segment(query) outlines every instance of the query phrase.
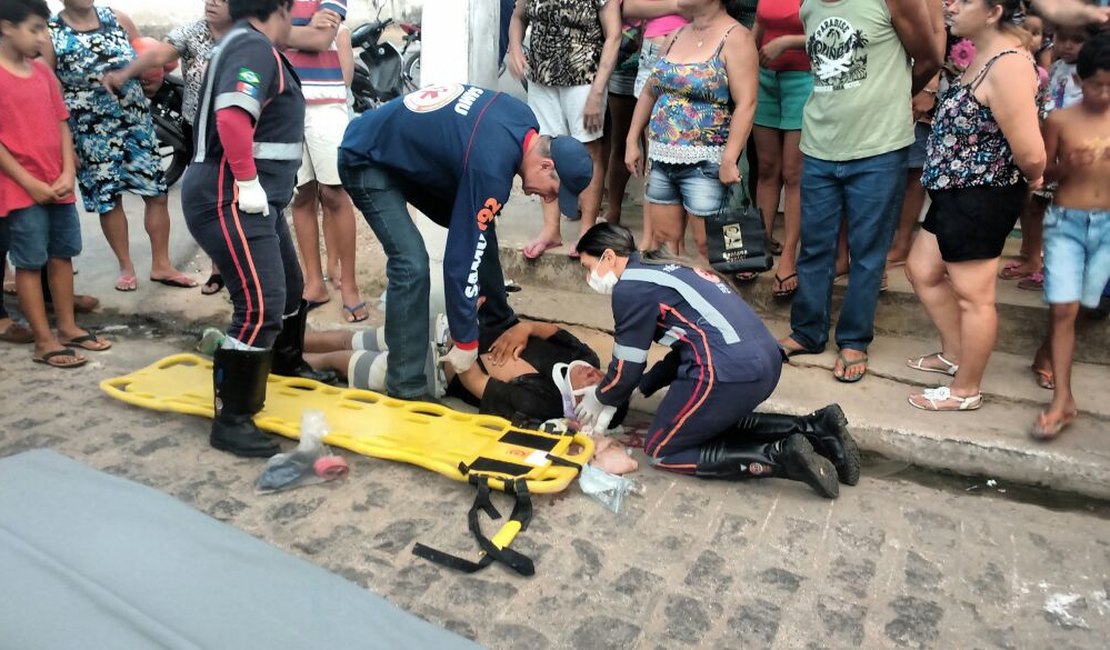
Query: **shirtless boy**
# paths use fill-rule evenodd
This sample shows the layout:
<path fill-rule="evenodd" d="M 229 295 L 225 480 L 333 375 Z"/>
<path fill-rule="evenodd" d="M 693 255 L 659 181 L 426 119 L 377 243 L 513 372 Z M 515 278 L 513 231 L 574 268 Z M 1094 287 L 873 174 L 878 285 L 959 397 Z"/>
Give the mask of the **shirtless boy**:
<path fill-rule="evenodd" d="M 1049 163 L 1045 175 L 1046 181 L 1059 180 L 1059 187 L 1044 219 L 1045 300 L 1050 306 L 1050 334 L 1038 352 L 1034 368 L 1051 359 L 1055 382 L 1053 402 L 1038 418 L 1030 433 L 1038 439 L 1055 438 L 1078 414 L 1070 383 L 1075 340 L 1075 324 L 1080 305 L 1096 308 L 1110 276 L 1110 90 L 1110 32 L 1104 32 L 1084 43 L 1077 60 L 1076 78 L 1082 90 L 1082 100 L 1076 105 L 1051 113 L 1045 124 L 1045 145 Z"/>

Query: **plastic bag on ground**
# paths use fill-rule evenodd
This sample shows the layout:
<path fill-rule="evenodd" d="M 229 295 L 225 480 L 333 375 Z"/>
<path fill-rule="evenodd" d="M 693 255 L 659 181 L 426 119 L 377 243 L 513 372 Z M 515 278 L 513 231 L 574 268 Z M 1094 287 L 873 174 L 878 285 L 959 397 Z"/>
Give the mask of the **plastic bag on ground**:
<path fill-rule="evenodd" d="M 322 411 L 309 409 L 302 412 L 300 440 L 298 446 L 291 452 L 277 454 L 269 459 L 263 472 L 256 483 L 256 491 L 260 494 L 267 494 L 320 483 L 345 477 L 349 471 L 347 463 L 342 457 L 333 455 L 329 447 L 321 440 L 330 432 Z"/>
<path fill-rule="evenodd" d="M 614 475 L 588 464 L 583 466 L 579 476 L 578 483 L 584 493 L 592 497 L 614 513 L 618 513 L 626 495 L 631 493 L 642 494 L 644 489 L 635 481 L 626 477 Z"/>

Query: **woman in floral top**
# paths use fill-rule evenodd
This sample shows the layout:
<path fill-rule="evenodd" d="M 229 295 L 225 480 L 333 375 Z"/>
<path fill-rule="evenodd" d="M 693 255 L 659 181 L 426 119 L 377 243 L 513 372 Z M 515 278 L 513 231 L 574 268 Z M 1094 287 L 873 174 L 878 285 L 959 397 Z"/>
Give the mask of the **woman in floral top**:
<path fill-rule="evenodd" d="M 129 80 L 140 76 L 148 70 L 165 66 L 180 59 L 183 65 L 184 89 L 182 104 L 183 116 L 190 128 L 194 123 L 197 107 L 197 101 L 210 58 L 217 42 L 232 26 L 227 0 L 205 0 L 205 18 L 177 27 L 168 34 L 164 42 L 143 52 L 126 67 L 121 70 L 108 73 L 101 79 L 107 89 L 118 95 Z M 213 295 L 223 289 L 224 281 L 217 265 L 213 262 L 211 272 L 201 290 L 202 294 Z M 191 142 L 192 136 L 190 132 L 186 137 Z"/>
<path fill-rule="evenodd" d="M 559 213 L 573 220 L 580 218 L 580 235 L 589 229 L 597 220 L 604 183 L 601 140 L 609 81 L 617 60 L 622 38 L 620 3 L 616 0 L 517 0 L 510 27 L 507 65 L 513 76 L 519 80 L 528 77 L 528 104 L 535 114 L 542 134 L 551 136 L 570 135 L 584 144 L 593 161 L 593 180 L 580 197 L 580 205 L 562 205 L 552 202 L 543 205 L 543 227 L 537 238 L 523 249 L 524 256 L 529 259 L 538 258 L 547 249 L 561 245 Z M 531 26 L 529 51 L 525 54 L 522 46 L 525 29 Z"/>
<path fill-rule="evenodd" d="M 651 204 L 654 242 L 643 244 L 649 247 L 665 245 L 676 252 L 684 236 L 686 213 L 691 214 L 695 242 L 701 255 L 707 258 L 705 218 L 719 211 L 725 199 L 725 186 L 742 182 L 738 161 L 752 127 L 758 84 L 758 56 L 753 35 L 730 15 L 723 0 L 685 0 L 679 4 L 692 22 L 676 32 L 665 45 L 638 100 L 626 145 L 626 162 L 633 174 L 643 175 L 643 154 L 637 134 L 648 128 L 648 155 L 652 163 L 646 198 Z"/>
<path fill-rule="evenodd" d="M 160 158 L 156 151 L 156 139 L 147 101 L 138 82 L 133 80 L 124 85 L 117 97 L 99 83 L 103 75 L 128 63 L 136 55 L 130 43 L 141 35 L 126 14 L 106 7 L 95 7 L 92 0 L 64 0 L 64 9 L 49 20 L 50 46 L 43 51 L 43 59 L 54 68 L 62 87 L 64 100 L 71 115 L 70 121 L 79 162 L 78 179 L 85 210 L 99 214 L 103 231 L 119 263 L 119 274 L 114 287 L 120 291 L 135 291 L 138 280 L 129 250 L 127 219 L 121 200 L 122 192 L 129 192 L 142 196 L 146 206 L 145 225 L 151 242 L 152 260 L 149 280 L 175 287 L 195 287 L 197 282 L 172 266 L 169 256 L 170 217 Z"/>
<path fill-rule="evenodd" d="M 974 43 L 975 55 L 960 79 L 955 80 L 938 99 L 922 180 L 933 202 L 907 261 L 907 273 L 920 300 L 939 331 L 942 350 L 906 362 L 915 369 L 954 376 L 951 384 L 910 395 L 910 405 L 925 411 L 957 411 L 978 409 L 982 402 L 980 384 L 996 338 L 995 283 L 1003 246 L 1020 213 L 1028 189 L 1040 187 L 1046 162 L 1044 143 L 1040 135 L 1036 98 L 1039 80 L 1035 64 L 1023 46 L 1028 36 L 1019 29 L 1025 9 L 1021 0 L 957 0 L 950 7 L 953 33 Z"/>
<path fill-rule="evenodd" d="M 227 0 L 205 0 L 205 18 L 177 27 L 166 36 L 164 43 L 143 52 L 125 68 L 106 74 L 102 80 L 109 89 L 117 93 L 128 80 L 139 76 L 150 69 L 166 66 L 180 59 L 183 66 L 184 90 L 182 111 L 185 119 L 191 126 L 194 122 L 198 98 L 208 64 L 216 43 L 232 26 Z"/>

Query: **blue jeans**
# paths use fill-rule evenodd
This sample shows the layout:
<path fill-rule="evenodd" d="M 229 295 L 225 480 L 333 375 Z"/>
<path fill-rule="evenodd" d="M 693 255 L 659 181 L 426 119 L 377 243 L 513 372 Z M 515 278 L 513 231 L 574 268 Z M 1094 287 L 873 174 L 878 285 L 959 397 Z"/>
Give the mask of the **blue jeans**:
<path fill-rule="evenodd" d="M 385 340 L 390 354 L 386 378 L 386 391 L 390 396 L 406 399 L 415 398 L 426 392 L 425 360 L 431 336 L 428 330 L 429 314 L 430 276 L 429 258 L 423 238 L 409 214 L 405 197 L 385 170 L 374 166 L 349 167 L 339 163 L 340 178 L 353 203 L 362 213 L 386 253 L 387 296 L 385 322 Z"/>
<path fill-rule="evenodd" d="M 386 393 L 405 400 L 427 394 L 426 360 L 431 338 L 429 327 L 430 267 L 426 246 L 420 233 L 408 212 L 406 198 L 387 170 L 374 166 L 348 166 L 340 162 L 339 173 L 343 185 L 354 204 L 362 213 L 386 253 L 387 296 L 385 326 L 385 341 L 389 350 L 389 360 L 386 378 Z M 516 322 L 516 315 L 508 305 L 500 263 L 495 228 L 490 228 L 485 232 L 488 243 L 478 270 L 480 294 L 487 299 L 479 313 L 480 322 L 487 327 L 507 328 Z"/>
<path fill-rule="evenodd" d="M 649 202 L 662 205 L 682 205 L 693 216 L 706 217 L 716 215 L 726 204 L 727 187 L 719 181 L 719 163 L 707 161 L 694 164 L 676 164 L 661 162 L 652 162 L 646 193 L 646 197 Z"/>
<path fill-rule="evenodd" d="M 905 192 L 908 148 L 853 161 L 833 162 L 804 156 L 801 183 L 801 249 L 797 265 L 798 289 L 794 297 L 791 315 L 792 338 L 808 350 L 822 351 L 828 342 L 838 234 L 842 220 L 847 220 L 850 261 L 850 278 L 846 297 L 837 322 L 836 341 L 838 347 L 866 351 L 874 336 L 874 319 L 886 258 L 896 227 Z"/>

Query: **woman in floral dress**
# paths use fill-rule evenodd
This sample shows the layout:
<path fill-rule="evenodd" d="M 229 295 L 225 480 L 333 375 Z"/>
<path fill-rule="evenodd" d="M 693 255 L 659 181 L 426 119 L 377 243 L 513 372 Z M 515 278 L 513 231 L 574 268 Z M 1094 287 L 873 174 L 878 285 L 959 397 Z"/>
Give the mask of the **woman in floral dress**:
<path fill-rule="evenodd" d="M 939 95 L 921 180 L 933 201 L 909 254 L 906 269 L 915 291 L 938 331 L 942 350 L 906 361 L 914 369 L 953 377 L 950 384 L 911 394 L 908 402 L 916 408 L 932 411 L 966 411 L 979 409 L 983 401 L 981 383 L 997 336 L 996 277 L 1004 244 L 1022 209 L 1028 191 L 1040 188 L 1047 159 L 1039 125 L 1037 98 L 1039 79 L 1036 64 L 1024 46 L 1028 37 L 1020 28 L 1025 14 L 1022 0 L 963 0 L 950 6 L 953 34 L 970 40 L 976 52 L 961 76 Z"/>
<path fill-rule="evenodd" d="M 151 241 L 152 259 L 150 280 L 175 287 L 194 287 L 197 282 L 174 268 L 169 259 L 169 239 L 170 221 L 166 191 L 149 108 L 138 81 L 128 81 L 117 98 L 101 85 L 100 78 L 107 72 L 124 66 L 136 56 L 130 42 L 139 36 L 138 30 L 125 14 L 106 7 L 95 7 L 92 0 L 63 0 L 64 9 L 49 20 L 51 46 L 43 52 L 44 61 L 53 66 L 62 87 L 64 100 L 71 114 L 71 124 L 79 163 L 78 180 L 85 210 L 99 214 L 103 231 L 119 262 L 119 274 L 114 287 L 121 292 L 137 289 L 137 278 L 129 249 L 127 221 L 121 199 L 122 192 L 141 195 L 145 203 L 145 227 Z"/>

